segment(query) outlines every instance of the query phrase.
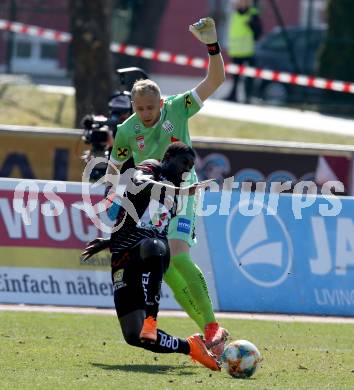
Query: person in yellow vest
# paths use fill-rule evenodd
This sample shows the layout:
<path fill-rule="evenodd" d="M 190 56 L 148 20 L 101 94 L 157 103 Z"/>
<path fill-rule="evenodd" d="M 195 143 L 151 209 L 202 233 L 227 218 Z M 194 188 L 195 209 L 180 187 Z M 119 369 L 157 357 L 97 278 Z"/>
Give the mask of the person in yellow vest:
<path fill-rule="evenodd" d="M 262 31 L 262 27 L 258 9 L 253 4 L 253 0 L 234 0 L 234 9 L 231 15 L 230 19 L 228 35 L 228 54 L 234 64 L 243 65 L 254 66 L 255 43 L 261 35 Z M 239 80 L 239 75 L 235 74 L 233 78 L 233 83 L 232 88 L 225 100 L 233 101 L 237 101 L 237 88 Z M 246 77 L 245 82 L 245 102 L 249 104 L 252 92 L 253 79 Z"/>

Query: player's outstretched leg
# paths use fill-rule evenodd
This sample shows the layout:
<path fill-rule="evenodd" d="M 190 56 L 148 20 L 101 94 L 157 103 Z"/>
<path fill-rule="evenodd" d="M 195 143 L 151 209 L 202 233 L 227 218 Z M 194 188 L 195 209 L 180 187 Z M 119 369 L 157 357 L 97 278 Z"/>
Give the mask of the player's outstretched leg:
<path fill-rule="evenodd" d="M 207 285 L 203 274 L 199 267 L 193 262 L 189 254 L 190 253 L 182 252 L 177 255 L 172 257 L 170 267 L 175 267 L 186 284 L 188 289 L 184 289 L 183 293 L 185 294 L 189 293 L 191 297 L 183 303 L 189 306 L 191 302 L 197 302 L 202 318 L 201 326 L 204 333 L 206 345 L 219 358 L 223 351 L 225 343 L 229 334 L 227 330 L 219 326 L 215 318 L 210 297 L 209 297 Z M 180 286 L 174 283 L 173 279 L 169 285 L 176 295 L 176 291 L 180 290 Z M 187 311 L 187 310 L 184 306 L 183 308 Z"/>
<path fill-rule="evenodd" d="M 219 364 L 213 354 L 208 351 L 201 335 L 194 335 L 184 339 L 172 336 L 166 333 L 162 329 L 157 329 L 157 339 L 155 343 L 151 343 L 143 342 L 140 338 L 141 329 L 143 325 L 145 314 L 145 310 L 136 310 L 128 314 L 119 318 L 120 323 L 124 339 L 128 344 L 158 353 L 180 353 L 188 355 L 194 360 L 200 363 L 211 370 L 218 371 L 220 370 Z"/>
<path fill-rule="evenodd" d="M 198 310 L 202 318 L 202 322 L 199 325 L 204 332 L 204 325 L 211 322 L 215 322 L 215 318 L 210 297 L 209 297 L 207 285 L 203 274 L 199 267 L 193 262 L 188 252 L 181 252 L 171 258 L 170 268 L 174 267 L 184 282 L 181 287 L 187 286 L 188 290 L 184 292 L 191 295 L 190 299 L 186 300 L 186 304 L 189 306 L 191 301 L 196 304 L 196 309 L 192 308 L 194 311 Z M 179 290 L 182 288 L 176 283 L 180 282 L 180 278 L 177 281 L 171 280 L 169 285 L 174 292 Z"/>
<path fill-rule="evenodd" d="M 172 263 L 164 275 L 164 280 L 171 289 L 173 293 L 174 297 L 177 302 L 183 309 L 187 314 L 197 325 L 202 332 L 204 332 L 205 321 L 202 314 L 197 302 L 194 302 L 192 295 L 189 290 L 188 284 L 184 278 Z"/>

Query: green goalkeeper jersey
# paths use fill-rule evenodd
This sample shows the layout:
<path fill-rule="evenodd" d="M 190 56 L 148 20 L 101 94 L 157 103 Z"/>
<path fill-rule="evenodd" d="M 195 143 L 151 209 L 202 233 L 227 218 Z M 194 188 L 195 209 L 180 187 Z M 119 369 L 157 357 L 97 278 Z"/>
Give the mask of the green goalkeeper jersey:
<path fill-rule="evenodd" d="M 147 159 L 152 159 L 161 160 L 168 146 L 173 142 L 180 141 L 191 146 L 191 143 L 188 126 L 188 119 L 200 110 L 203 104 L 197 93 L 193 90 L 180 94 L 168 97 L 165 101 L 161 110 L 160 120 L 152 127 L 146 129 L 135 113 L 123 123 L 118 126 L 113 148 L 110 159 L 114 163 L 119 164 L 123 163 L 132 156 L 136 165 Z M 194 172 L 193 177 L 192 181 L 196 181 L 196 177 Z"/>

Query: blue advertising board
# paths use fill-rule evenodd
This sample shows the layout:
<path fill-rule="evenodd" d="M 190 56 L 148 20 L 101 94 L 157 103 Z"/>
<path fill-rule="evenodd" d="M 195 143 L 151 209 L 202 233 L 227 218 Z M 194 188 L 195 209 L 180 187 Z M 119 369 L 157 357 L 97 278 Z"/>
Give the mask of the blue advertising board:
<path fill-rule="evenodd" d="M 214 212 L 203 218 L 210 250 L 220 310 L 231 311 L 292 313 L 354 316 L 354 198 L 310 195 L 281 195 L 233 192 L 229 200 L 229 207 L 225 207 L 225 197 L 220 193 L 205 193 L 203 210 L 214 206 Z"/>

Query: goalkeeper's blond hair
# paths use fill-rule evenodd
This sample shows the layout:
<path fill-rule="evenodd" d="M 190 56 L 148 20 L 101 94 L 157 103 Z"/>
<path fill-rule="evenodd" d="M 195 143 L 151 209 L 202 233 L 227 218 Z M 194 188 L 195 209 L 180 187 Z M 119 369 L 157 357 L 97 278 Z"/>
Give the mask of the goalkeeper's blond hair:
<path fill-rule="evenodd" d="M 132 101 L 134 101 L 135 96 L 138 95 L 142 95 L 148 93 L 152 93 L 157 96 L 160 100 L 161 94 L 161 92 L 159 86 L 153 81 L 149 79 L 142 79 L 135 81 L 135 82 L 131 91 Z"/>

